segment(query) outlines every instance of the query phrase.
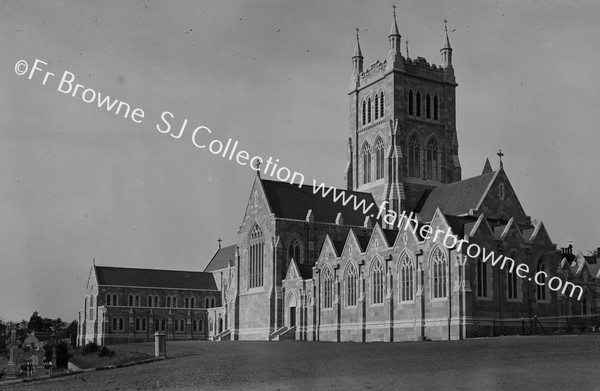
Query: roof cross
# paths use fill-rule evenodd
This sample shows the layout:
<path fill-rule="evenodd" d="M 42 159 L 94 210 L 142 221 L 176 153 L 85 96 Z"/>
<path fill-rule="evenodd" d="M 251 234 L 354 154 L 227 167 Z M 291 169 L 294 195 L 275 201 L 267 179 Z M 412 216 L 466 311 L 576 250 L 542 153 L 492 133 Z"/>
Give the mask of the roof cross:
<path fill-rule="evenodd" d="M 497 154 L 499 156 L 500 164 L 501 169 L 503 166 L 502 158 L 504 155 L 501 150 L 501 148 Z"/>

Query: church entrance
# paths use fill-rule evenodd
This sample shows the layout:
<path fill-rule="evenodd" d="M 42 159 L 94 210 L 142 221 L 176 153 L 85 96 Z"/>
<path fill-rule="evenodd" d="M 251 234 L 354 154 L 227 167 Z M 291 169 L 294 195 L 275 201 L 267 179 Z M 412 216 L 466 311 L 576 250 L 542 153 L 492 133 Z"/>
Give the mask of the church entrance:
<path fill-rule="evenodd" d="M 292 327 L 296 326 L 296 307 L 289 307 L 290 315 L 289 320 L 290 318 L 290 327 Z"/>
<path fill-rule="evenodd" d="M 288 309 L 288 313 L 285 325 L 289 326 L 287 327 L 292 327 L 296 326 L 296 314 L 297 302 L 295 293 L 292 291 L 287 295 L 286 306 Z"/>

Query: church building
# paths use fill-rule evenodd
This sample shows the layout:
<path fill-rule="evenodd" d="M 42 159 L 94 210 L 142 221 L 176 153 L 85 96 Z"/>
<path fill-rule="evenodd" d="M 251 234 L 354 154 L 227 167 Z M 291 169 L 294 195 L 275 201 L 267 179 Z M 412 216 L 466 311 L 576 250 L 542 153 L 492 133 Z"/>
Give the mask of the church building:
<path fill-rule="evenodd" d="M 203 272 L 189 272 L 92 266 L 80 319 L 79 344 L 94 341 L 101 343 L 149 340 L 155 331 L 166 332 L 168 339 L 358 341 L 450 340 L 538 331 L 551 332 L 584 327 L 598 321 L 600 289 L 600 263 L 597 258 L 573 252 L 572 247 L 556 249 L 542 222 L 533 222 L 523 208 L 500 161 L 496 170 L 487 160 L 479 176 L 462 180 L 456 124 L 456 82 L 452 60 L 452 50 L 447 30 L 443 36 L 440 65 L 431 64 L 423 57 L 411 58 L 401 51 L 401 38 L 394 13 L 388 38 L 389 54 L 366 69 L 357 31 L 349 93 L 350 120 L 347 141 L 348 155 L 345 170 L 346 189 L 320 189 L 261 178 L 257 170 L 235 244 L 220 247 Z M 467 246 L 445 246 L 441 239 L 422 234 L 424 225 L 450 234 L 453 238 L 527 265 L 531 275 L 542 272 L 542 285 L 488 261 L 480 254 L 467 253 Z M 572 291 L 579 289 L 581 298 L 547 283 L 556 276 Z M 340 193 L 353 202 L 340 203 Z M 406 216 L 395 221 L 389 216 Z"/>

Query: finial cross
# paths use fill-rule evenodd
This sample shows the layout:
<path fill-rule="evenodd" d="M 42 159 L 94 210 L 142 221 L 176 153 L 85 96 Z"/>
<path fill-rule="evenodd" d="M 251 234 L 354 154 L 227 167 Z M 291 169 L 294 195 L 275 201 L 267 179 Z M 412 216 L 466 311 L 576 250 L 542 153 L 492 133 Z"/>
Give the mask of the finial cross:
<path fill-rule="evenodd" d="M 392 5 L 394 17 L 396 16 L 396 10 L 397 6 L 394 4 Z"/>
<path fill-rule="evenodd" d="M 500 162 L 500 167 L 504 166 L 503 165 L 502 158 L 504 155 L 501 150 L 501 148 L 497 154 L 499 156 Z"/>
<path fill-rule="evenodd" d="M 223 239 L 219 238 L 218 241 L 219 250 L 221 248 L 221 244 L 222 240 Z"/>

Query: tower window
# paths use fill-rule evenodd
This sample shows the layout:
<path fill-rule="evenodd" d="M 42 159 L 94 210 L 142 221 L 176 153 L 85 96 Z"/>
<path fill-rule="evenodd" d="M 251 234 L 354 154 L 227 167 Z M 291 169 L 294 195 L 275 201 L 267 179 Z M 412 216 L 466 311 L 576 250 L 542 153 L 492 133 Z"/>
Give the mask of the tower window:
<path fill-rule="evenodd" d="M 250 253 L 249 260 L 249 288 L 259 287 L 263 286 L 263 268 L 264 238 L 263 233 L 259 226 L 255 224 L 251 231 L 250 238 L 250 244 L 249 249 Z"/>
<path fill-rule="evenodd" d="M 408 114 L 410 115 L 414 115 L 414 94 L 412 90 L 413 89 L 410 89 L 408 95 Z"/>
<path fill-rule="evenodd" d="M 417 117 L 421 117 L 421 95 L 420 91 L 417 91 L 416 96 L 416 115 Z"/>
<path fill-rule="evenodd" d="M 371 123 L 372 119 L 372 101 L 370 96 L 367 100 L 367 122 L 370 123 Z"/>
<path fill-rule="evenodd" d="M 438 147 L 437 143 L 433 137 L 428 143 L 427 148 L 427 154 L 426 158 L 427 164 L 427 179 L 435 180 L 439 180 L 439 154 Z"/>
<path fill-rule="evenodd" d="M 371 147 L 367 141 L 363 145 L 362 149 L 363 163 L 363 184 L 367 184 L 367 183 L 371 182 Z"/>
<path fill-rule="evenodd" d="M 385 146 L 383 141 L 379 136 L 375 142 L 376 164 L 376 179 L 380 179 L 384 177 L 384 166 Z"/>
<path fill-rule="evenodd" d="M 421 177 L 420 172 L 420 143 L 418 138 L 416 134 L 411 137 L 409 142 L 408 149 L 408 153 L 409 177 Z"/>
<path fill-rule="evenodd" d="M 431 96 L 428 92 L 426 96 L 426 117 L 427 119 L 431 119 Z"/>
<path fill-rule="evenodd" d="M 439 121 L 439 108 L 438 106 L 439 104 L 437 95 L 435 95 L 433 101 L 433 119 L 437 121 L 438 119 Z"/>
<path fill-rule="evenodd" d="M 366 125 L 366 116 L 367 112 L 366 107 L 366 102 L 364 99 L 362 102 L 362 124 L 363 126 Z"/>
<path fill-rule="evenodd" d="M 384 93 L 382 90 L 380 93 L 380 100 L 379 104 L 380 108 L 380 113 L 379 117 L 382 118 L 384 117 Z"/>
<path fill-rule="evenodd" d="M 374 100 L 374 119 L 377 120 L 379 116 L 379 96 L 376 92 Z"/>

